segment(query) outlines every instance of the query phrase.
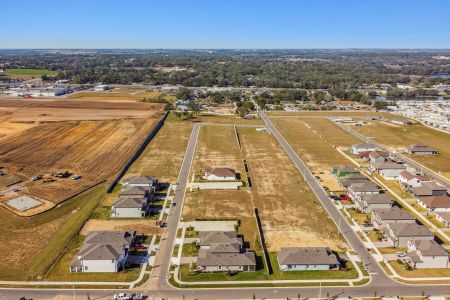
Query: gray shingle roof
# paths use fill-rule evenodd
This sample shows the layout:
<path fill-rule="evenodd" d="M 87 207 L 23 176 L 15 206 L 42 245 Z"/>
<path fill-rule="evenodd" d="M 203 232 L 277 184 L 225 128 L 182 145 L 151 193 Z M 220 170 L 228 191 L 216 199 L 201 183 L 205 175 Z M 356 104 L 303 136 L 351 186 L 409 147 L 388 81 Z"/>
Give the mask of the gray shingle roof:
<path fill-rule="evenodd" d="M 242 239 L 237 237 L 237 236 L 236 232 L 231 231 L 227 232 L 219 231 L 205 231 L 199 233 L 199 244 L 202 246 L 209 246 L 212 244 L 220 244 L 233 243 L 238 242 L 240 246 L 241 244 L 242 246 Z"/>
<path fill-rule="evenodd" d="M 408 237 L 429 236 L 433 236 L 435 235 L 424 226 L 416 223 L 395 223 L 393 224 L 387 224 L 386 227 L 389 227 L 392 231 L 397 237 Z"/>
<path fill-rule="evenodd" d="M 289 247 L 285 248 L 282 248 L 280 252 L 277 253 L 278 262 L 282 265 L 334 265 L 339 263 L 337 256 L 332 252 L 330 248 L 326 247 Z"/>
<path fill-rule="evenodd" d="M 199 254 L 197 260 L 197 265 L 200 266 L 256 266 L 256 260 L 254 252 L 236 253 L 212 253 L 205 249 L 200 249 Z"/>
<path fill-rule="evenodd" d="M 387 209 L 373 209 L 373 213 L 380 219 L 384 221 L 393 220 L 415 220 L 415 217 L 405 210 L 395 206 L 394 207 Z"/>
<path fill-rule="evenodd" d="M 148 194 L 149 190 L 149 189 L 144 187 L 138 186 L 133 186 L 131 187 L 127 187 L 121 190 L 120 195 L 123 196 L 144 196 Z"/>
<path fill-rule="evenodd" d="M 116 208 L 140 208 L 144 205 L 146 201 L 144 197 L 137 197 L 121 196 L 111 205 L 115 207 Z"/>
<path fill-rule="evenodd" d="M 412 240 L 411 242 L 415 245 L 416 249 L 420 251 L 424 256 L 450 256 L 450 254 L 440 245 L 435 241 L 433 240 Z"/>
<path fill-rule="evenodd" d="M 240 245 L 238 242 L 235 242 L 231 243 L 213 243 L 210 245 L 210 249 L 209 249 L 211 253 L 239 253 L 240 251 Z"/>
<path fill-rule="evenodd" d="M 388 194 L 382 193 L 384 194 L 373 194 L 375 195 L 369 194 L 365 194 L 360 196 L 362 200 L 368 204 L 388 204 L 393 202 L 393 201 L 392 197 Z"/>
<path fill-rule="evenodd" d="M 378 163 L 374 164 L 374 166 L 377 170 L 388 169 L 406 169 L 406 168 L 403 164 L 399 164 L 394 162 L 380 162 L 382 163 Z"/>
<path fill-rule="evenodd" d="M 351 184 L 349 188 L 355 192 L 374 192 L 379 191 L 379 189 L 376 185 L 369 181 L 370 182 L 357 183 Z"/>
<path fill-rule="evenodd" d="M 133 177 L 128 177 L 125 179 L 124 180 L 124 184 L 147 184 L 152 185 L 156 183 L 156 177 L 152 176 L 131 176 Z"/>

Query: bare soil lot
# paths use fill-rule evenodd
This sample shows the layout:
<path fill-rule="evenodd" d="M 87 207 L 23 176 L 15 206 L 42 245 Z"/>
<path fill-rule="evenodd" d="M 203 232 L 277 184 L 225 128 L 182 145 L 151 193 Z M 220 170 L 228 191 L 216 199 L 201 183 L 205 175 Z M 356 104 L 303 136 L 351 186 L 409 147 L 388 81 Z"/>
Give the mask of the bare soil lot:
<path fill-rule="evenodd" d="M 271 112 L 267 112 L 270 117 L 279 116 L 390 116 L 392 117 L 394 115 L 387 113 L 382 113 L 374 111 L 300 111 L 296 112 L 282 111 L 275 111 Z"/>
<path fill-rule="evenodd" d="M 164 106 L 157 104 L 151 104 L 127 100 L 120 101 L 112 100 L 97 101 L 90 98 L 86 100 L 78 99 L 63 99 L 2 99 L 0 102 L 0 121 L 12 123 L 29 123 L 51 121 L 90 120 L 104 120 L 119 119 L 142 118 L 148 118 L 155 117 L 161 114 Z M 0 129 L 1 134 L 6 129 Z M 15 125 L 12 127 L 17 127 L 20 125 Z M 6 125 L 10 127 L 13 125 Z"/>
<path fill-rule="evenodd" d="M 244 235 L 245 240 L 250 242 L 253 249 L 255 249 L 258 234 L 257 233 L 256 222 L 254 217 L 250 191 L 248 187 L 243 187 L 238 190 L 225 190 L 213 191 L 207 190 L 187 192 L 185 202 L 183 209 L 183 220 L 187 221 L 197 219 L 207 219 L 211 220 L 236 219 L 240 220 L 240 225 L 239 229 L 240 233 Z M 209 168 L 220 167 L 227 167 L 235 169 L 243 177 L 245 177 L 243 165 L 236 139 L 233 126 L 203 125 L 201 129 L 191 172 L 198 174 Z"/>
<path fill-rule="evenodd" d="M 440 154 L 436 156 L 420 155 L 409 155 L 410 158 L 436 171 L 440 172 L 445 176 L 450 179 L 450 135 L 446 133 L 430 128 L 421 124 L 406 126 L 390 126 L 387 122 L 373 121 L 368 125 L 360 127 L 353 128 L 367 137 L 389 149 L 403 150 L 412 144 L 422 143 L 438 149 Z"/>
<path fill-rule="evenodd" d="M 192 123 L 174 123 L 167 120 L 164 125 L 160 130 L 154 139 L 153 139 L 140 156 L 132 165 L 124 177 L 131 176 L 139 176 L 143 175 L 156 176 L 160 182 L 176 183 L 186 148 L 192 129 Z"/>
<path fill-rule="evenodd" d="M 156 222 L 148 220 L 101 220 L 89 219 L 84 225 L 80 232 L 81 235 L 86 235 L 94 231 L 137 231 L 138 234 L 148 235 L 148 236 L 161 233 L 161 229 L 156 224 Z"/>
<path fill-rule="evenodd" d="M 244 149 L 245 157 L 249 166 L 255 205 L 258 209 L 263 225 L 269 248 L 271 252 L 279 251 L 281 247 L 294 246 L 328 246 L 339 251 L 348 246 L 338 234 L 338 230 L 318 200 L 282 148 L 270 134 L 263 132 L 258 132 L 253 128 L 238 128 Z"/>
<path fill-rule="evenodd" d="M 57 203 L 72 195 L 112 176 L 119 170 L 134 150 L 147 135 L 154 123 L 155 119 L 145 120 L 140 120 L 62 122 L 48 123 L 36 126 L 10 138 L 3 139 L 0 145 L 0 161 L 14 174 L 25 179 L 38 175 L 44 175 L 49 178 L 53 172 L 63 172 L 67 170 L 71 173 L 81 175 L 82 179 L 76 180 L 69 178 L 63 179 L 59 178 L 53 182 L 45 183 L 41 180 L 27 182 L 28 193 Z"/>

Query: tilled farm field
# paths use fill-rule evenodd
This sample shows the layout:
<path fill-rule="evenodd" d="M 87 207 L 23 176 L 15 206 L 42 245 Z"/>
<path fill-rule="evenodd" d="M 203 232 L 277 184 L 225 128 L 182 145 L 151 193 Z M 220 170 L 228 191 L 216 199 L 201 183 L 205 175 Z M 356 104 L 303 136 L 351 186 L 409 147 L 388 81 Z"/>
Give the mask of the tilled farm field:
<path fill-rule="evenodd" d="M 26 180 L 36 175 L 42 175 L 46 178 L 51 178 L 56 181 L 44 183 L 44 180 L 30 181 L 25 184 L 29 194 L 57 203 L 81 191 L 113 176 L 122 166 L 147 135 L 156 119 L 129 119 L 127 120 L 87 121 L 45 123 L 31 128 L 9 138 L 3 139 L 0 145 L 0 161 L 12 173 L 21 177 Z M 70 178 L 55 178 L 51 176 L 53 172 L 65 172 L 81 175 L 82 179 L 74 180 Z"/>

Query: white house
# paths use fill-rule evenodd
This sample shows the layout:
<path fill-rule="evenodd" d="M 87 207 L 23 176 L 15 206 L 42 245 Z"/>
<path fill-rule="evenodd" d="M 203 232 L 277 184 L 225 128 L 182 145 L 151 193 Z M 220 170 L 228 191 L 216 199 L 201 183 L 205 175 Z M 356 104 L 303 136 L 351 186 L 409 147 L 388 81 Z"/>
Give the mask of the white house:
<path fill-rule="evenodd" d="M 350 153 L 357 155 L 361 152 L 369 152 L 378 150 L 380 149 L 376 146 L 372 144 L 365 143 L 361 143 L 359 144 L 355 144 L 350 147 L 349 150 Z"/>
<path fill-rule="evenodd" d="M 78 253 L 74 258 L 70 266 L 70 272 L 109 272 L 107 273 L 117 272 L 122 269 L 123 269 L 128 257 L 128 251 L 133 243 L 135 242 L 135 233 L 125 232 L 110 232 L 103 231 L 99 232 L 92 232 L 87 236 L 83 245 Z"/>
<path fill-rule="evenodd" d="M 228 168 L 215 168 L 206 172 L 205 173 L 203 177 L 204 180 L 215 181 L 233 181 L 237 180 L 237 175 L 234 169 Z"/>
<path fill-rule="evenodd" d="M 430 211 L 441 212 L 450 212 L 450 197 L 448 196 L 428 196 L 426 197 L 420 197 L 417 199 L 417 203 L 421 206 L 425 208 Z"/>
<path fill-rule="evenodd" d="M 111 210 L 111 218 L 142 218 L 146 216 L 149 207 L 148 198 L 144 197 L 127 197 L 122 196 L 117 199 L 112 205 Z"/>
<path fill-rule="evenodd" d="M 450 212 L 437 212 L 435 215 L 438 220 L 442 223 L 448 228 L 450 228 Z"/>
<path fill-rule="evenodd" d="M 286 247 L 281 249 L 281 251 L 277 253 L 278 264 L 281 271 L 315 270 L 323 270 L 338 269 L 340 265 L 337 255 L 327 247 Z"/>
<path fill-rule="evenodd" d="M 450 255 L 443 247 L 433 240 L 411 240 L 407 242 L 408 253 L 407 251 L 407 261 L 410 266 L 414 268 L 450 268 L 450 263 L 449 259 Z"/>
<path fill-rule="evenodd" d="M 368 181 L 368 182 L 357 183 L 351 184 L 348 188 L 348 194 L 352 200 L 356 198 L 360 195 L 367 194 L 379 194 L 380 192 L 379 188 L 374 184 L 372 182 Z"/>
<path fill-rule="evenodd" d="M 406 187 L 418 187 L 422 186 L 422 183 L 427 182 L 431 182 L 430 178 L 428 176 L 424 175 L 419 175 L 411 173 L 405 170 L 400 173 L 398 179 L 399 183 Z"/>
<path fill-rule="evenodd" d="M 389 180 L 395 180 L 399 177 L 400 173 L 404 171 L 406 168 L 403 164 L 399 164 L 394 162 L 388 161 L 384 161 L 386 162 L 376 163 L 372 165 L 371 164 L 371 169 L 378 172 L 384 179 Z"/>

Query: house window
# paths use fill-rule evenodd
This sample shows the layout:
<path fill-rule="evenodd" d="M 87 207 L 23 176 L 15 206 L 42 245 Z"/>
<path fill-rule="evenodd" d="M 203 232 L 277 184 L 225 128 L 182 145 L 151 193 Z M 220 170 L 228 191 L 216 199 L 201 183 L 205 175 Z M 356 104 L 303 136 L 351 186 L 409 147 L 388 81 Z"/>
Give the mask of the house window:
<path fill-rule="evenodd" d="M 222 266 L 218 266 L 218 269 L 221 270 L 222 268 Z"/>
<path fill-rule="evenodd" d="M 88 270 L 88 266 L 85 266 L 84 269 L 87 270 Z"/>

